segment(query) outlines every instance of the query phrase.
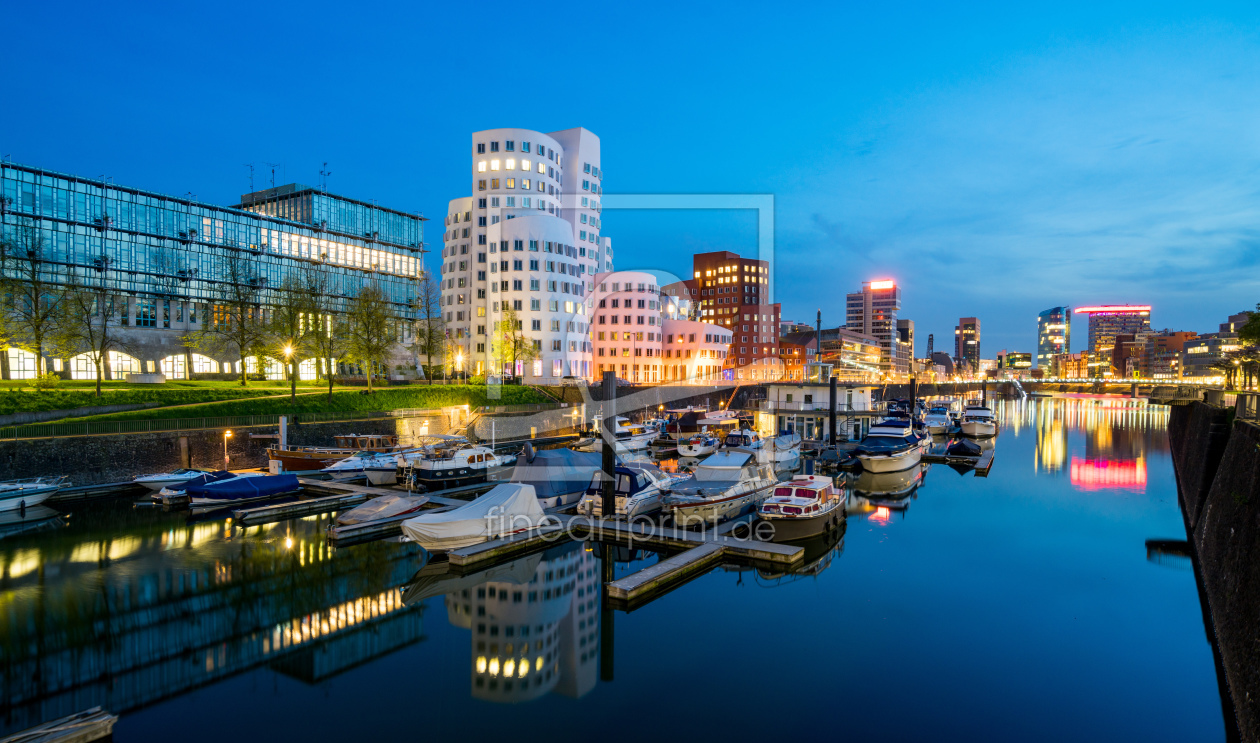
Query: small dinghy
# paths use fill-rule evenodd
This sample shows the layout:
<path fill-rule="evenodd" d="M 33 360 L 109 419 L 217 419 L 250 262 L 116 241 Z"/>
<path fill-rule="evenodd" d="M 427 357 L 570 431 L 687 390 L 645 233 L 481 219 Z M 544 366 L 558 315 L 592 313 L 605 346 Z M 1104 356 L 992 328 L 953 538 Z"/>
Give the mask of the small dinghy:
<path fill-rule="evenodd" d="M 430 499 L 426 496 L 407 496 L 385 495 L 368 501 L 357 507 L 339 514 L 336 520 L 338 525 L 350 525 L 387 519 L 413 513 L 419 511 Z"/>
<path fill-rule="evenodd" d="M 255 475 L 250 472 L 235 477 L 205 484 L 188 486 L 185 491 L 190 498 L 191 506 L 219 506 L 248 501 L 260 500 L 297 492 L 302 488 L 295 474 L 267 475 Z"/>
<path fill-rule="evenodd" d="M 960 439 L 951 444 L 946 450 L 947 455 L 954 456 L 978 457 L 982 454 L 983 448 L 977 443 L 967 439 Z"/>
<path fill-rule="evenodd" d="M 234 473 L 225 470 L 204 472 L 185 481 L 166 485 L 151 496 L 153 501 L 157 502 L 161 501 L 163 496 L 183 495 L 190 486 L 207 484 L 237 477 Z M 256 476 L 263 476 L 259 472 Z"/>

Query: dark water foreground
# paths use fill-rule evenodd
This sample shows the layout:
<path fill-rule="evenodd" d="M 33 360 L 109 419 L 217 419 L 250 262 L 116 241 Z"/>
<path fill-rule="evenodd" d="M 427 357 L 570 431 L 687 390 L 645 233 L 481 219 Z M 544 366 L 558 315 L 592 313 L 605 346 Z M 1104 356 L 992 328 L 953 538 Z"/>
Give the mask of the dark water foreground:
<path fill-rule="evenodd" d="M 1006 403 L 995 466 L 986 480 L 932 465 L 908 499 L 850 515 L 842 539 L 810 544 L 807 564 L 795 576 L 719 568 L 630 613 L 600 611 L 601 548 L 567 544 L 470 576 L 456 577 L 424 564 L 412 546 L 381 542 L 331 551 L 321 539 L 327 516 L 247 528 L 113 503 L 75 509 L 64 526 L 0 538 L 0 735 L 98 704 L 120 714 L 115 739 L 180 741 L 430 739 L 640 740 L 650 737 L 756 740 L 799 735 L 821 740 L 1220 740 L 1223 736 L 1221 699 L 1193 571 L 1176 550 L 1147 549 L 1147 540 L 1185 540 L 1165 431 L 1167 408 L 1129 407 L 1124 400 Z M 619 576 L 656 561 L 655 555 L 620 552 Z"/>

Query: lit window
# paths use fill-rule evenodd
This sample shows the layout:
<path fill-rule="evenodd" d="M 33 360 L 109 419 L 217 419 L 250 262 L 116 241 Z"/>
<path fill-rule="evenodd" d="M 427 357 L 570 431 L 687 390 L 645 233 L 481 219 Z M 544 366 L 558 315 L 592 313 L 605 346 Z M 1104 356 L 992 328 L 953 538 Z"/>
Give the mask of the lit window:
<path fill-rule="evenodd" d="M 478 161 L 478 172 L 485 172 L 487 167 L 486 161 Z"/>
<path fill-rule="evenodd" d="M 522 179 L 521 188 L 528 191 L 531 187 L 531 179 Z"/>
<path fill-rule="evenodd" d="M 540 174 L 545 174 L 547 170 L 543 162 L 539 162 L 537 166 L 537 172 Z"/>
<path fill-rule="evenodd" d="M 490 169 L 493 171 L 498 171 L 500 168 L 500 161 L 496 159 L 490 161 Z"/>
<path fill-rule="evenodd" d="M 515 160 L 510 158 L 505 160 L 505 170 L 515 170 Z"/>
<path fill-rule="evenodd" d="M 522 158 L 520 161 L 520 170 L 528 172 L 531 168 L 531 161 L 527 159 Z"/>

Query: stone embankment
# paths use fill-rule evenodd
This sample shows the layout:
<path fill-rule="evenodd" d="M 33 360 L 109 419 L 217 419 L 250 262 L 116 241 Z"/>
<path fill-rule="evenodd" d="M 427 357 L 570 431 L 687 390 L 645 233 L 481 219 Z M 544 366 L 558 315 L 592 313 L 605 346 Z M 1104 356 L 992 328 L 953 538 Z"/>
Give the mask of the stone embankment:
<path fill-rule="evenodd" d="M 1256 621 L 1260 614 L 1260 427 L 1250 422 L 1235 419 L 1233 411 L 1198 402 L 1172 408 L 1169 425 L 1169 437 L 1178 484 L 1180 503 L 1195 558 L 1195 566 L 1203 596 L 1207 599 L 1220 666 L 1223 671 L 1241 740 L 1260 740 L 1260 624 Z"/>

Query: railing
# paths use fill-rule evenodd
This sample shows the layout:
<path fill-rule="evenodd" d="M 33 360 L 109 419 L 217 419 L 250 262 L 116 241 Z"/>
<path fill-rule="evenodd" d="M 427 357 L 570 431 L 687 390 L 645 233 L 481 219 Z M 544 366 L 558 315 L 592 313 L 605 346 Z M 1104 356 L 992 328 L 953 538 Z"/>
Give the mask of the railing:
<path fill-rule="evenodd" d="M 129 420 L 42 424 L 4 427 L 0 428 L 0 440 L 7 440 L 100 435 L 113 435 L 263 426 L 277 426 L 281 415 L 224 416 L 218 417 Z M 369 420 L 399 417 L 417 417 L 421 414 L 441 414 L 441 410 L 423 411 L 399 411 L 305 413 L 287 416 L 289 423 L 307 423 Z"/>
<path fill-rule="evenodd" d="M 768 412 L 800 411 L 805 412 L 829 412 L 830 406 L 826 400 L 814 402 L 793 401 L 789 402 L 770 400 L 759 400 L 758 409 Z M 836 409 L 838 415 L 847 415 L 863 413 L 877 413 L 886 410 L 886 401 L 873 401 L 872 406 L 868 408 L 858 408 L 843 403 L 837 404 Z"/>

